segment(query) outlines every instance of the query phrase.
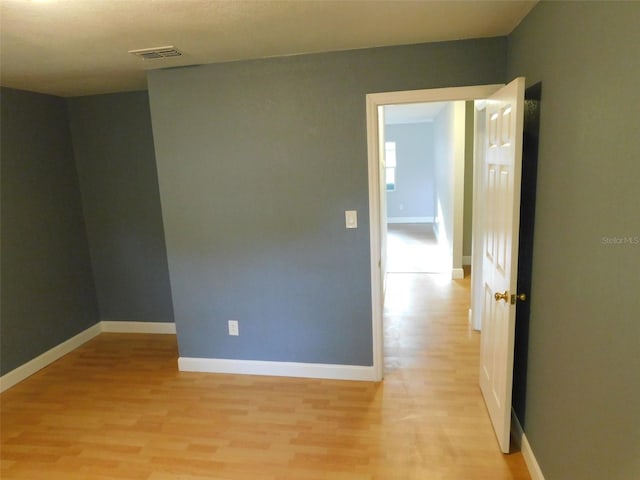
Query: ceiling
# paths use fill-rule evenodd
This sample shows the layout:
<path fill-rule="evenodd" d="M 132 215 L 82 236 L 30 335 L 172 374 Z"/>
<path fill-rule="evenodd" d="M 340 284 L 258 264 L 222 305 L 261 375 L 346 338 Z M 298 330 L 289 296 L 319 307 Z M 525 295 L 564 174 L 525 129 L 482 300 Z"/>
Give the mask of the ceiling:
<path fill-rule="evenodd" d="M 393 45 L 500 36 L 509 34 L 538 1 L 512 0 L 457 1 L 383 0 L 16 0 L 0 0 L 1 84 L 5 86 L 63 96 L 72 96 L 142 89 L 146 88 L 145 70 L 178 66 Z M 172 45 L 183 52 L 183 56 L 145 61 L 127 52 L 131 50 Z"/>

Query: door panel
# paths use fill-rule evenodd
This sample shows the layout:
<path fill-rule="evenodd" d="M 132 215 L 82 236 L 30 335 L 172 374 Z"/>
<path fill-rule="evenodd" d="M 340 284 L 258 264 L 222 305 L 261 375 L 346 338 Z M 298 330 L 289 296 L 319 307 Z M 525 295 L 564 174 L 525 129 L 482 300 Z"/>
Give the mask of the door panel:
<path fill-rule="evenodd" d="M 498 91 L 488 100 L 486 110 L 488 130 L 484 170 L 483 203 L 486 207 L 486 226 L 484 234 L 483 277 L 483 326 L 481 338 L 481 361 L 480 384 L 499 444 L 503 452 L 509 452 L 515 321 L 515 307 L 512 303 L 512 295 L 516 294 L 520 189 L 522 153 L 522 139 L 524 96 L 524 78 L 518 78 Z"/>

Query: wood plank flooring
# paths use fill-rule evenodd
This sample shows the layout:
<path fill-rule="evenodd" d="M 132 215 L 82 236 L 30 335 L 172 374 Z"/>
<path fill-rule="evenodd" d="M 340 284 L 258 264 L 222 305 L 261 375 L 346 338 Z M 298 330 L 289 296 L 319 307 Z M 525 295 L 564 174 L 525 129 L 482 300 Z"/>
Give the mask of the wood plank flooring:
<path fill-rule="evenodd" d="M 479 335 L 467 329 L 468 279 L 453 282 L 436 275 L 393 274 L 389 277 L 385 311 L 386 379 L 381 383 L 355 382 L 177 372 L 177 343 L 174 335 L 103 334 L 1 395 L 1 477 L 5 479 L 258 480 L 473 480 L 530 479 L 520 452 L 505 456 L 499 452 L 477 384 Z"/>
<path fill-rule="evenodd" d="M 451 266 L 450 256 L 446 249 L 438 244 L 434 231 L 433 223 L 422 223 L 418 224 L 387 224 L 387 272 L 398 273 L 440 273 L 450 270 Z"/>

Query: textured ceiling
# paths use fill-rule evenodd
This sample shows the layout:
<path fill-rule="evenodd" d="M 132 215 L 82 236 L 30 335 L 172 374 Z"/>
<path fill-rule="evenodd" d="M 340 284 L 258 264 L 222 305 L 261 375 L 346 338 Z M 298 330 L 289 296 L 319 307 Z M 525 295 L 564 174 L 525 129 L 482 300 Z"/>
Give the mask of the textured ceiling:
<path fill-rule="evenodd" d="M 537 1 L 482 1 L 324 0 L 252 1 L 236 0 L 0 0 L 1 79 L 4 86 L 64 96 L 72 96 L 147 88 L 145 70 L 177 66 L 382 46 L 498 36 L 510 33 Z M 130 50 L 171 45 L 183 51 L 185 56 L 158 60 L 144 60 L 126 53 Z"/>

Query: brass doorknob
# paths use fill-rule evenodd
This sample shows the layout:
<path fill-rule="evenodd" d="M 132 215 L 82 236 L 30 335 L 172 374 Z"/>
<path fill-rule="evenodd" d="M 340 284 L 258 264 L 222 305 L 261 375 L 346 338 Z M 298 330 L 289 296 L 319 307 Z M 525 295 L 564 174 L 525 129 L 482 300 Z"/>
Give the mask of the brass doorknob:
<path fill-rule="evenodd" d="M 504 293 L 496 292 L 494 296 L 495 300 L 498 301 L 502 300 L 507 301 L 508 299 L 508 293 L 506 290 Z"/>
<path fill-rule="evenodd" d="M 520 301 L 526 301 L 527 299 L 527 295 L 525 293 L 521 293 L 517 295 L 516 294 L 516 299 Z"/>

